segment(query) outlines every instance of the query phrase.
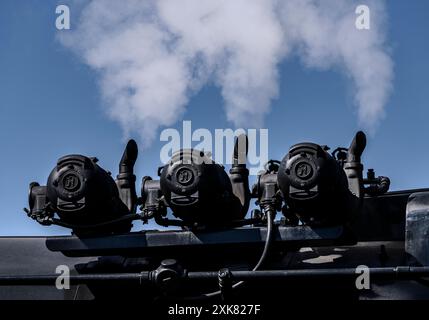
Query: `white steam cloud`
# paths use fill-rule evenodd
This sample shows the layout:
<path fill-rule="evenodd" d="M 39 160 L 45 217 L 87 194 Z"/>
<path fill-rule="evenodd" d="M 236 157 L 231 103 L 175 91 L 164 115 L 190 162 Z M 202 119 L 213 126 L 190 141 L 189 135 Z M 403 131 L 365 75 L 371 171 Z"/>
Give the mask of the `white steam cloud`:
<path fill-rule="evenodd" d="M 353 85 L 360 124 L 366 128 L 373 128 L 382 117 L 390 90 L 393 76 L 393 66 L 386 47 L 384 27 L 385 19 L 383 1 L 365 1 L 371 11 L 371 30 L 357 30 L 355 26 L 357 2 L 352 0 L 175 0 L 141 1 L 94 0 L 82 4 L 78 20 L 72 26 L 72 30 L 59 33 L 61 42 L 79 54 L 90 67 L 98 71 L 103 95 L 111 117 L 120 122 L 126 133 L 139 132 L 147 145 L 153 140 L 159 127 L 171 125 L 180 119 L 190 98 L 205 84 L 212 83 L 220 87 L 225 104 L 227 119 L 237 126 L 256 127 L 262 125 L 265 114 L 269 113 L 271 100 L 278 96 L 278 66 L 281 61 L 291 55 L 298 55 L 305 67 L 339 70 L 349 77 Z"/>

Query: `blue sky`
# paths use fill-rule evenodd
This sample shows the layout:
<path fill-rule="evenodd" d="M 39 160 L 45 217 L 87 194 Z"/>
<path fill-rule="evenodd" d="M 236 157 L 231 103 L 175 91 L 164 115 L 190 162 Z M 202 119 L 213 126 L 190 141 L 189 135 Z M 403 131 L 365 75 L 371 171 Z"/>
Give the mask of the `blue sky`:
<path fill-rule="evenodd" d="M 104 114 L 96 73 L 81 62 L 78 57 L 58 43 L 54 26 L 56 1 L 24 1 L 2 0 L 0 4 L 0 151 L 0 186 L 1 212 L 0 235 L 41 235 L 69 233 L 61 228 L 40 226 L 27 218 L 21 209 L 27 206 L 28 183 L 32 181 L 46 182 L 47 177 L 59 157 L 66 154 L 77 153 L 98 157 L 102 166 L 116 174 L 118 163 L 125 143 L 122 128 Z M 366 168 L 375 168 L 378 174 L 390 176 L 393 190 L 429 187 L 429 61 L 429 2 L 424 0 L 388 0 L 388 38 L 395 67 L 394 89 L 386 108 L 386 115 L 373 135 L 368 137 L 368 145 L 363 159 Z M 266 116 L 264 127 L 269 129 L 269 153 L 271 158 L 281 159 L 292 144 L 306 140 L 336 146 L 346 146 L 358 128 L 349 81 L 342 75 L 334 71 L 317 71 L 304 68 L 296 58 L 288 58 L 280 66 L 279 97 L 273 101 L 271 112 Z M 192 121 L 193 128 L 228 128 L 233 125 L 227 121 L 223 108 L 223 100 L 217 87 L 209 85 L 192 97 L 183 118 Z M 162 144 L 158 138 L 151 147 L 140 152 L 136 168 L 138 182 L 143 175 L 156 175 L 156 168 L 160 165 L 159 151 Z M 181 128 L 182 122 L 172 127 Z M 142 140 L 137 136 L 133 136 L 138 141 Z"/>

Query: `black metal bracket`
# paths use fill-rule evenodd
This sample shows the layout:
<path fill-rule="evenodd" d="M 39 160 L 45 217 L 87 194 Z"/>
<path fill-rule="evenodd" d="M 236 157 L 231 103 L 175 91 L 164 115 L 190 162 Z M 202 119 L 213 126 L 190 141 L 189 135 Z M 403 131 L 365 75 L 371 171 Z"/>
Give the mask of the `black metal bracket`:
<path fill-rule="evenodd" d="M 164 256 L 174 257 L 178 254 L 194 251 L 206 251 L 205 245 L 216 245 L 220 252 L 240 250 L 245 242 L 247 248 L 260 248 L 266 237 L 267 227 L 245 227 L 243 228 L 221 230 L 206 232 L 180 231 L 150 231 L 100 237 L 81 238 L 74 236 L 68 236 L 50 237 L 46 239 L 46 247 L 53 252 L 59 251 L 67 256 L 74 257 L 114 255 L 126 255 L 135 254 L 149 256 L 162 250 Z M 344 226 L 337 226 L 321 228 L 311 228 L 307 226 L 296 226 L 290 227 L 279 226 L 276 230 L 274 244 L 278 247 L 283 249 L 307 246 L 352 245 L 356 241 L 351 236 L 349 231 Z"/>

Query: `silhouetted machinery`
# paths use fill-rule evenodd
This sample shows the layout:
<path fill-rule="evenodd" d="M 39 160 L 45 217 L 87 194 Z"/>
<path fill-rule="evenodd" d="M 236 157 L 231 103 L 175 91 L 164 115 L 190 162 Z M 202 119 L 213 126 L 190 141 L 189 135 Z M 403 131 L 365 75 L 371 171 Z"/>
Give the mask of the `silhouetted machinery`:
<path fill-rule="evenodd" d="M 232 167 L 229 176 L 225 172 L 224 167 L 216 163 L 205 155 L 202 151 L 191 149 L 180 150 L 173 155 L 169 163 L 160 169 L 160 181 L 154 180 L 149 177 L 144 177 L 142 183 L 142 206 L 143 218 L 148 219 L 154 217 L 158 224 L 166 226 L 172 225 L 192 227 L 209 228 L 223 226 L 243 219 L 249 207 L 250 195 L 248 184 L 248 177 L 249 173 L 245 163 L 247 144 L 247 137 L 243 135 L 237 139 L 235 147 Z M 171 208 L 173 215 L 181 220 L 172 220 L 164 218 L 167 214 L 166 207 Z"/>
<path fill-rule="evenodd" d="M 177 294 L 178 280 L 218 280 L 218 290 L 211 291 L 187 286 L 180 295 L 196 298 L 226 297 L 253 279 L 279 279 L 294 278 L 304 274 L 312 278 L 323 275 L 335 276 L 335 272 L 353 276 L 352 270 L 285 270 L 284 262 L 278 262 L 282 270 L 274 270 L 276 259 L 282 259 L 289 251 L 298 254 L 303 247 L 321 247 L 352 246 L 361 241 L 404 240 L 407 229 L 407 254 L 412 253 L 419 263 L 405 269 L 377 269 L 376 274 L 395 277 L 401 272 L 409 278 L 429 274 L 426 247 L 421 245 L 429 226 L 425 223 L 415 223 L 422 211 L 429 212 L 429 196 L 416 194 L 411 191 L 389 192 L 390 180 L 386 177 L 377 177 L 371 168 L 364 179 L 361 158 L 366 145 L 366 135 L 358 131 L 348 148 L 337 148 L 330 154 L 327 146 L 305 142 L 292 146 L 282 160 L 270 160 L 259 174 L 253 187 L 249 189 L 249 172 L 246 166 L 249 139 L 244 135 L 237 136 L 229 173 L 202 151 L 191 149 L 178 150 L 164 166 L 158 169 L 159 180 L 147 176 L 142 179 L 140 198 L 136 195 L 134 168 L 137 157 L 137 145 L 132 139 L 128 142 L 119 166 L 119 172 L 115 182 L 109 173 L 97 165 L 97 159 L 78 155 L 70 155 L 59 159 L 45 186 L 34 183 L 30 184 L 28 216 L 45 225 L 55 224 L 73 229 L 73 236 L 47 238 L 46 245 L 49 250 L 71 257 L 99 256 L 98 268 L 83 271 L 86 280 L 108 279 L 148 281 L 155 285 L 158 294 L 171 295 L 169 283 L 176 278 L 174 287 Z M 152 258 L 141 265 L 137 262 L 121 264 L 120 272 L 128 274 L 103 276 L 104 269 L 92 279 L 90 275 L 106 264 L 105 259 L 110 256 Z M 175 230 L 130 232 L 133 220 L 152 221 L 161 226 L 175 228 Z M 248 213 L 252 197 L 258 207 Z M 138 275 L 129 273 L 130 267 L 139 269 Z M 282 217 L 276 221 L 276 213 L 281 211 Z M 93 288 L 99 297 L 103 292 Z M 240 266 L 236 271 L 231 265 Z M 210 272 L 214 268 L 219 272 Z"/>
<path fill-rule="evenodd" d="M 137 200 L 133 170 L 137 155 L 137 144 L 130 140 L 121 159 L 116 183 L 106 171 L 97 165 L 97 159 L 78 155 L 71 155 L 61 158 L 51 173 L 45 187 L 33 182 L 30 186 L 30 207 L 27 211 L 29 216 L 43 224 L 57 224 L 72 228 L 76 234 L 118 233 L 129 232 L 131 225 L 130 220 L 140 219 L 146 222 L 153 218 L 161 226 L 179 226 L 186 229 L 203 230 L 250 225 L 267 221 L 266 211 L 274 212 L 281 211 L 290 225 L 326 226 L 347 224 L 361 210 L 364 192 L 374 195 L 388 191 L 389 179 L 384 177 L 375 178 L 372 170 L 368 179 L 363 179 L 361 159 L 366 143 L 364 132 L 358 132 L 348 149 L 338 148 L 332 155 L 327 152 L 329 148 L 312 143 L 302 143 L 292 146 L 281 162 L 271 160 L 266 166 L 266 170 L 259 175 L 251 193 L 249 189 L 249 172 L 246 166 L 248 143 L 246 135 L 241 135 L 236 139 L 230 175 L 226 173 L 224 167 L 216 163 L 199 150 L 183 149 L 174 153 L 170 161 L 158 170 L 159 181 L 147 176 L 142 179 L 141 197 Z M 252 196 L 256 199 L 263 212 L 250 219 L 245 219 Z M 166 218 L 168 207 L 177 219 Z M 141 214 L 136 214 L 136 207 L 140 202 Z M 370 183 L 370 187 L 364 188 L 365 183 Z"/>
<path fill-rule="evenodd" d="M 72 228 L 75 233 L 81 235 L 111 232 L 116 233 L 128 232 L 131 228 L 130 218 L 135 218 L 136 204 L 135 177 L 133 173 L 133 169 L 137 156 L 137 146 L 134 140 L 130 140 L 125 150 L 119 166 L 119 172 L 116 182 L 112 179 L 111 174 L 97 165 L 98 159 L 86 157 L 81 155 L 70 155 L 60 158 L 49 176 L 46 187 L 34 182 L 30 184 L 29 199 L 30 208 L 26 211 L 30 217 L 45 225 L 56 224 L 66 227 Z M 60 219 L 54 217 L 55 212 Z"/>
<path fill-rule="evenodd" d="M 268 202 L 275 203 L 285 202 L 282 211 L 291 224 L 302 223 L 308 225 L 327 225 L 344 224 L 350 221 L 361 209 L 364 192 L 364 181 L 362 177 L 363 167 L 360 160 L 366 144 L 366 138 L 363 132 L 358 132 L 348 149 L 342 148 L 340 158 L 335 158 L 336 151 L 333 156 L 327 152 L 328 148 L 312 143 L 302 143 L 292 146 L 288 153 L 281 162 L 271 160 L 266 166 L 266 171 L 259 176 L 252 193 L 258 198 L 260 203 L 264 204 Z"/>

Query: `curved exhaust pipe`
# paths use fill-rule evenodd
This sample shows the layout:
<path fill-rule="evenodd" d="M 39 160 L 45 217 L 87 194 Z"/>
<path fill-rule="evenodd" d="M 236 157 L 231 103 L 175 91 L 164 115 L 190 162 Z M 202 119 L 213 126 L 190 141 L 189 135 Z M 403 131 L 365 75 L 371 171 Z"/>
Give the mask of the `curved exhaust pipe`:
<path fill-rule="evenodd" d="M 363 179 L 363 166 L 361 162 L 361 157 L 364 150 L 366 146 L 366 136 L 364 132 L 358 131 L 352 141 L 348 149 L 347 159 L 344 165 L 344 169 L 346 173 L 348 181 L 350 192 L 359 199 L 363 199 L 364 194 Z"/>
<path fill-rule="evenodd" d="M 232 160 L 232 166 L 230 170 L 230 179 L 232 186 L 234 195 L 239 199 L 241 206 L 241 212 L 243 217 L 246 215 L 249 207 L 251 196 L 248 177 L 249 175 L 249 171 L 246 166 L 248 149 L 248 139 L 246 134 L 242 134 L 237 137 L 235 142 L 233 155 Z"/>
<path fill-rule="evenodd" d="M 137 197 L 135 184 L 136 178 L 134 174 L 134 167 L 138 154 L 138 148 L 137 144 L 135 140 L 132 139 L 128 141 L 126 146 L 122 157 L 119 164 L 119 173 L 116 179 L 116 184 L 118 188 L 120 198 L 124 204 L 128 207 L 130 213 L 136 213 Z"/>

